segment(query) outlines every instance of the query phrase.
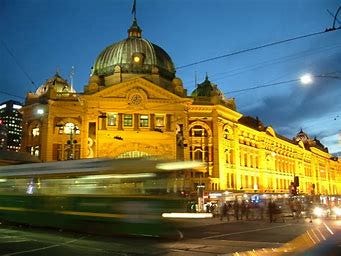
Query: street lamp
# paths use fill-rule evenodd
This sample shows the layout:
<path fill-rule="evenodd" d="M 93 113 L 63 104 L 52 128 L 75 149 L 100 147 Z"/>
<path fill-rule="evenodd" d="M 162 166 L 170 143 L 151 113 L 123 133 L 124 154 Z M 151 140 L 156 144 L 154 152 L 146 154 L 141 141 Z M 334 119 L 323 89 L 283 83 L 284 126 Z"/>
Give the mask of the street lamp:
<path fill-rule="evenodd" d="M 314 78 L 321 78 L 340 79 L 341 81 L 341 77 L 340 76 L 328 75 L 312 75 L 307 73 L 307 74 L 302 75 L 301 77 L 289 80 L 281 81 L 267 84 L 250 87 L 236 90 L 225 92 L 223 93 L 226 94 L 239 93 L 241 92 L 259 89 L 263 88 L 276 86 L 288 84 L 295 82 L 299 82 L 305 85 L 311 84 L 314 80 Z"/>
<path fill-rule="evenodd" d="M 70 160 L 74 160 L 75 158 L 75 144 L 77 144 L 77 140 L 74 139 L 74 136 L 78 130 L 78 128 L 72 123 L 68 123 L 65 125 L 67 132 L 68 130 L 69 136 L 70 136 L 68 141 L 67 142 L 67 143 L 70 147 L 68 151 L 68 154 L 67 159 Z"/>
<path fill-rule="evenodd" d="M 74 139 L 74 135 L 76 134 L 79 129 L 78 128 L 75 124 L 71 123 L 67 123 L 65 124 L 61 122 L 62 123 L 59 123 L 55 126 L 62 130 L 62 133 L 67 134 L 69 135 L 69 139 L 67 141 L 68 148 L 67 151 L 67 160 L 74 160 L 75 158 L 75 144 L 77 144 L 77 140 Z"/>
<path fill-rule="evenodd" d="M 300 82 L 305 85 L 308 84 L 310 84 L 314 82 L 314 78 L 325 78 L 336 79 L 340 79 L 341 81 L 341 77 L 340 76 L 328 75 L 313 75 L 309 73 L 307 73 L 303 75 L 300 78 Z"/>
<path fill-rule="evenodd" d="M 307 84 L 311 84 L 313 81 L 312 75 L 308 73 L 309 74 L 305 74 L 300 77 L 300 82 L 305 85 Z"/>

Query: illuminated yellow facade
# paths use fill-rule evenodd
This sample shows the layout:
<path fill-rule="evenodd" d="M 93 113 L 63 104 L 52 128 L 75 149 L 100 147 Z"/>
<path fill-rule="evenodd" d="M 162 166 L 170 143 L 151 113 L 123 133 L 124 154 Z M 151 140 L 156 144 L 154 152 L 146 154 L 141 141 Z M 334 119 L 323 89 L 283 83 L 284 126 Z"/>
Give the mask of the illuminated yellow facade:
<path fill-rule="evenodd" d="M 130 157 L 155 156 L 175 160 L 197 160 L 207 162 L 207 168 L 194 172 L 188 172 L 186 179 L 188 190 L 196 190 L 198 184 L 204 185 L 207 191 L 219 191 L 223 190 L 268 193 L 288 193 L 294 178 L 299 177 L 299 192 L 310 194 L 341 194 L 341 161 L 329 154 L 318 140 L 309 138 L 302 130 L 294 139 L 289 139 L 277 134 L 271 126 L 266 127 L 258 119 L 242 115 L 236 109 L 234 100 L 225 98 L 216 85 L 211 83 L 207 77 L 188 97 L 181 80 L 175 76 L 175 70 L 171 59 L 163 49 L 142 38 L 140 29 L 135 19 L 128 32 L 128 38 L 106 48 L 99 56 L 95 62 L 89 82 L 84 88 L 84 93 L 76 93 L 66 81 L 57 74 L 50 79 L 34 93 L 28 93 L 23 111 L 23 150 L 37 156 L 43 161 L 61 161 L 71 159 L 102 157 Z"/>

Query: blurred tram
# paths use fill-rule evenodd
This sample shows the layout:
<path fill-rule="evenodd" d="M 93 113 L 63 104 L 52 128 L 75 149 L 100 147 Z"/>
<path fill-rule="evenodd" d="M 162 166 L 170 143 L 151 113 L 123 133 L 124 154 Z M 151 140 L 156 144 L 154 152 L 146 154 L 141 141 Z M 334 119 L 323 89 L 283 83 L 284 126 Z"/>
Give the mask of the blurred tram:
<path fill-rule="evenodd" d="M 168 162 L 159 160 L 143 159 L 85 159 L 60 162 L 38 163 L 6 166 L 0 167 L 0 220 L 42 227 L 50 227 L 89 233 L 109 235 L 148 236 L 154 237 L 181 238 L 181 233 L 161 216 L 164 212 L 184 212 L 186 208 L 186 201 L 182 194 L 184 181 L 181 171 L 200 167 L 202 163 L 192 162 Z"/>

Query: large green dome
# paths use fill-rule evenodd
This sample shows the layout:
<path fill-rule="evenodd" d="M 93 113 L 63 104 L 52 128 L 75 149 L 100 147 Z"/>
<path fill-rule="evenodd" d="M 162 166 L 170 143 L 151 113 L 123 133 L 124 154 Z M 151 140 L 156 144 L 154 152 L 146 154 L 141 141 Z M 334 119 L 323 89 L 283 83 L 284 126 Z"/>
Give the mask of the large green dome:
<path fill-rule="evenodd" d="M 141 30 L 137 24 L 136 20 L 134 20 L 132 25 L 128 31 L 128 38 L 119 42 L 113 44 L 104 49 L 97 58 L 93 67 L 92 75 L 103 76 L 107 76 L 112 74 L 118 69 L 121 73 L 146 74 L 158 73 L 163 77 L 169 80 L 175 79 L 175 70 L 174 65 L 169 55 L 160 47 L 141 37 Z"/>

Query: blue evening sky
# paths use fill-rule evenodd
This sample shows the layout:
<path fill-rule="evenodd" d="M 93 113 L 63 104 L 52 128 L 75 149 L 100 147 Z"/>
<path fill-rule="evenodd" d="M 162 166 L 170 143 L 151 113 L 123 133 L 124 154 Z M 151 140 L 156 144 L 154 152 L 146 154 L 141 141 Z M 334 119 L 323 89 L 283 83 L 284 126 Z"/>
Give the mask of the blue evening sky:
<path fill-rule="evenodd" d="M 301 128 L 312 138 L 317 137 L 332 153 L 341 152 L 341 29 L 335 31 L 271 46 L 183 68 L 177 69 L 177 76 L 181 78 L 190 95 L 195 86 L 195 82 L 199 83 L 203 81 L 207 72 L 210 80 L 217 85 L 225 95 L 236 99 L 238 111 L 246 115 L 257 116 L 266 126 L 270 125 L 280 134 L 292 139 Z M 81 93 L 89 78 L 90 69 L 100 52 L 109 45 L 127 37 L 127 30 L 132 22 L 132 0 L 0 0 L 0 102 L 11 99 L 23 101 L 27 91 L 34 91 L 58 70 L 63 77 L 70 80 L 71 67 L 75 66 L 74 88 Z M 199 61 L 283 40 L 323 31 L 333 26 L 334 19 L 330 13 L 336 13 L 341 1 L 333 0 L 137 0 L 137 21 L 143 31 L 142 36 L 166 50 L 177 68 Z M 325 77 L 316 77 L 311 85 L 303 86 L 297 81 L 251 90 L 236 92 L 241 89 L 260 86 L 297 79 L 306 72 Z M 335 27 L 340 27 L 341 11 L 335 23 Z"/>

